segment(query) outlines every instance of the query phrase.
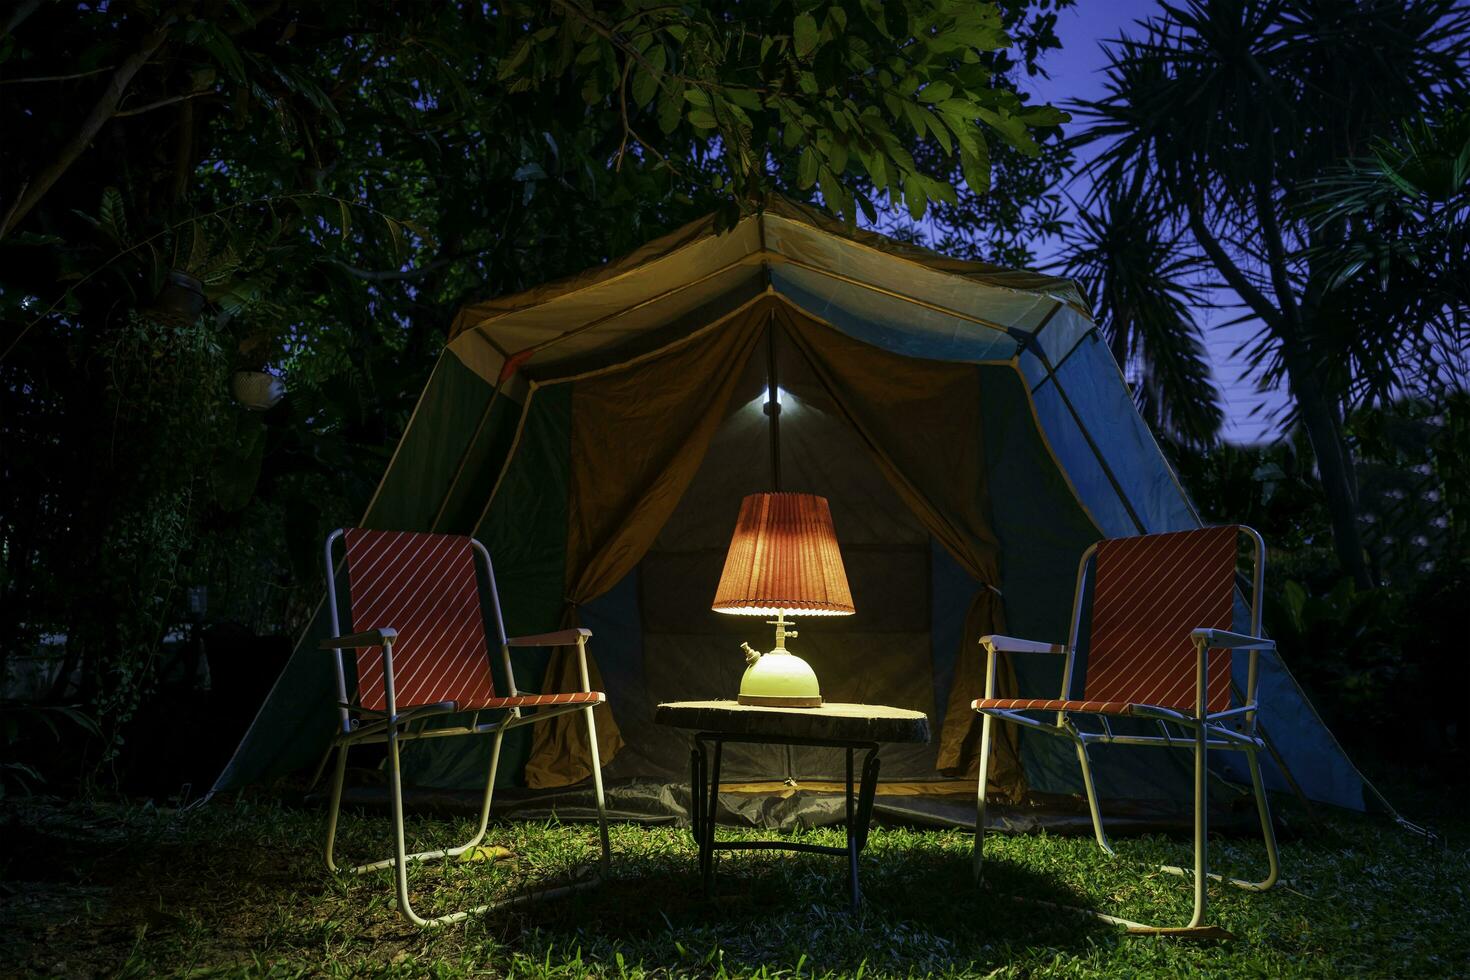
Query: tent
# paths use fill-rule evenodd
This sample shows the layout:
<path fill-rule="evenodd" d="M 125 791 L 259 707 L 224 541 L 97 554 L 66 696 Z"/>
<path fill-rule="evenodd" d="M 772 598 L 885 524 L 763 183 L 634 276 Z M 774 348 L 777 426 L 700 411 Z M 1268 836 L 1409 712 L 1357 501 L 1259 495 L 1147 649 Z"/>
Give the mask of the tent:
<path fill-rule="evenodd" d="M 707 217 L 586 274 L 463 309 L 362 523 L 366 527 L 475 534 L 491 550 L 511 635 L 585 624 L 607 704 L 598 723 L 613 809 L 627 816 L 678 816 L 689 763 L 688 740 L 651 722 L 658 701 L 733 696 L 743 665 L 740 640 L 767 641 L 767 626 L 709 611 L 741 497 L 775 487 L 829 497 L 858 613 L 848 618 L 802 621 L 795 649 L 815 666 L 828 700 L 888 703 L 927 711 L 937 735 L 931 745 L 884 749 L 879 806 L 920 820 L 967 820 L 979 726 L 967 704 L 983 687 L 978 636 L 991 631 L 1056 641 L 1066 635 L 1077 558 L 1097 538 L 1198 527 L 1201 520 L 1133 404 L 1125 381 L 1072 282 L 955 259 L 842 225 L 813 210 L 778 198 L 723 231 Z M 318 614 L 215 788 L 232 789 L 312 766 L 336 723 L 330 662 L 316 648 L 327 627 Z M 1260 690 L 1271 753 L 1268 786 L 1362 811 L 1378 799 L 1333 739 L 1277 656 L 1265 656 Z M 1011 729 L 997 743 L 991 791 L 1033 806 L 1081 791 L 1071 744 Z M 502 780 L 572 808 L 585 776 L 582 730 L 568 720 L 508 746 Z M 1104 799 L 1156 804 L 1188 798 L 1185 753 L 1101 750 L 1095 762 Z M 820 790 L 838 762 L 819 750 L 748 746 L 726 758 L 727 779 L 757 790 L 788 779 Z M 410 785 L 449 790 L 476 786 L 484 771 L 485 740 L 445 739 L 416 743 L 403 760 Z M 1060 682 L 1057 658 L 1016 658 L 1003 666 L 998 687 L 1050 696 Z M 521 689 L 571 689 L 567 650 L 518 660 Z M 812 818 L 792 793 L 752 797 L 752 818 L 773 824 Z M 781 404 L 778 460 L 763 405 L 773 371 Z M 1233 779 L 1234 754 L 1216 753 L 1220 776 Z"/>

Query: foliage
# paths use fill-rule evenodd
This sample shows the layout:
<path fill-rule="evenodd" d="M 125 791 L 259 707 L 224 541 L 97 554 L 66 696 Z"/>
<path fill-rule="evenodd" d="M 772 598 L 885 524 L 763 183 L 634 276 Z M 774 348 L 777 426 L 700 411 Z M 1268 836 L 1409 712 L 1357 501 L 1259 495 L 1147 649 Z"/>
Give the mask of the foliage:
<path fill-rule="evenodd" d="M 318 548 L 326 531 L 360 517 L 460 306 L 582 270 L 720 206 L 730 211 L 775 190 L 858 216 L 865 197 L 882 222 L 894 199 L 1017 256 L 1055 207 L 1042 198 L 1064 159 L 1054 111 L 1028 103 L 1019 79 L 1056 40 L 1053 0 L 867 2 L 670 5 L 523 4 L 524 18 L 477 3 L 139 3 L 22 4 L 0 24 L 0 169 L 18 179 L 0 204 L 0 607 L 15 629 L 0 640 L 0 662 L 35 651 L 42 635 L 67 638 L 50 701 L 92 705 L 108 738 L 91 762 L 117 749 L 164 669 L 160 638 L 181 626 L 186 592 L 207 594 L 211 622 L 241 622 L 257 633 L 295 632 L 319 596 Z M 232 402 L 230 377 L 239 370 L 277 374 L 289 391 L 282 404 L 257 415 Z M 198 320 L 173 321 L 163 300 L 178 272 L 202 281 L 207 308 Z"/>
<path fill-rule="evenodd" d="M 0 906 L 0 920 L 16 970 L 133 976 L 202 972 L 227 976 L 298 975 L 605 977 L 788 977 L 1441 976 L 1457 974 L 1470 955 L 1463 928 L 1464 878 L 1470 871 L 1462 788 L 1418 787 L 1403 779 L 1412 819 L 1431 818 L 1446 843 L 1428 844 L 1381 818 L 1326 813 L 1318 824 L 1287 805 L 1287 821 L 1304 827 L 1281 842 L 1285 881 L 1264 895 L 1213 887 L 1210 906 L 1237 939 L 1215 944 L 1131 937 L 1094 919 L 1015 899 L 1014 895 L 1144 919 L 1188 918 L 1189 883 L 1149 870 L 1187 857 L 1187 837 L 1115 836 L 1119 859 L 1106 857 L 1089 835 L 995 834 L 987 842 L 991 889 L 978 889 L 969 877 L 970 837 L 963 831 L 874 827 L 860 865 L 866 905 L 854 916 L 846 911 L 842 862 L 821 854 L 722 853 L 712 896 L 702 894 L 687 828 L 614 824 L 612 878 L 598 889 L 427 932 L 403 924 L 392 904 L 391 872 L 329 875 L 320 865 L 318 811 L 222 800 L 186 813 L 139 807 L 27 804 L 2 810 L 13 842 L 0 872 L 19 897 Z M 553 821 L 497 824 L 490 834 L 521 856 L 517 863 L 414 866 L 411 882 L 417 900 L 444 911 L 505 893 L 533 876 L 557 874 L 588 859 L 596 837 L 590 826 Z M 347 815 L 340 840 L 347 853 L 378 857 L 390 837 L 387 816 Z M 468 836 L 470 822 L 441 815 L 409 823 L 410 846 L 432 847 Z M 1259 839 L 1227 837 L 1212 842 L 1215 861 L 1237 875 L 1260 865 Z M 796 841 L 840 845 L 840 829 L 797 830 Z M 766 832 L 722 827 L 721 836 L 749 840 Z"/>
<path fill-rule="evenodd" d="M 1182 232 L 1170 232 L 1166 216 L 1135 196 L 1098 201 L 1095 209 L 1082 211 L 1062 257 L 1066 274 L 1089 287 L 1091 305 L 1118 365 L 1137 368 L 1139 381 L 1134 387 L 1134 399 L 1143 417 L 1157 430 L 1189 446 L 1204 446 L 1216 441 L 1223 421 L 1220 394 L 1212 378 L 1199 330 L 1191 320 L 1191 309 L 1203 305 L 1205 293 L 1192 281 L 1195 263 L 1182 245 Z"/>
<path fill-rule="evenodd" d="M 1400 395 L 1403 391 L 1438 392 L 1465 386 L 1470 371 L 1470 215 L 1470 110 L 1463 105 L 1435 121 L 1404 122 L 1397 133 L 1373 140 L 1367 154 L 1302 187 L 1296 205 L 1313 228 L 1345 227 L 1343 241 L 1319 247 L 1321 260 L 1332 275 L 1326 341 L 1333 345 L 1329 356 L 1347 365 L 1356 403 L 1371 403 Z"/>
<path fill-rule="evenodd" d="M 1365 391 L 1382 390 L 1382 381 L 1363 386 L 1362 370 L 1390 369 L 1395 379 L 1431 375 L 1413 360 L 1428 350 L 1425 322 L 1403 317 L 1394 358 L 1357 356 L 1375 349 L 1378 311 L 1342 293 L 1337 256 L 1349 240 L 1345 219 L 1312 222 L 1290 204 L 1303 189 L 1359 156 L 1406 120 L 1436 114 L 1438 107 L 1465 102 L 1470 64 L 1470 12 L 1452 0 L 1368 3 L 1357 0 L 1192 0 L 1170 5 L 1109 46 L 1108 95 L 1080 106 L 1089 126 L 1080 138 L 1099 147 L 1092 166 L 1099 201 L 1131 200 L 1156 219 L 1164 240 L 1181 235 L 1200 272 L 1229 289 L 1262 330 L 1248 352 L 1252 368 L 1265 384 L 1284 380 L 1292 400 L 1287 422 L 1299 419 L 1310 441 L 1324 490 L 1339 567 L 1365 589 L 1375 584 L 1364 557 L 1351 450 L 1343 429 L 1344 415 Z M 1170 403 L 1185 404 L 1198 394 L 1179 386 L 1166 392 Z"/>
<path fill-rule="evenodd" d="M 1470 711 L 1463 699 L 1445 695 L 1470 683 L 1470 665 L 1460 653 L 1464 617 L 1462 597 L 1470 586 L 1470 502 L 1465 493 L 1470 484 L 1470 397 L 1459 393 L 1436 406 L 1418 400 L 1357 411 L 1346 426 L 1356 454 L 1365 523 L 1375 531 L 1368 540 L 1377 588 L 1362 589 L 1331 566 L 1324 493 L 1310 477 L 1314 464 L 1309 443 L 1303 437 L 1271 446 L 1247 448 L 1226 446 L 1176 455 L 1180 474 L 1206 521 L 1244 523 L 1261 531 L 1268 544 L 1265 626 L 1329 725 L 1354 755 L 1377 756 L 1385 745 L 1412 744 L 1418 757 L 1463 770 L 1470 747 Z"/>
<path fill-rule="evenodd" d="M 650 5 L 632 0 L 596 8 L 573 0 L 513 6 L 507 13 L 527 22 L 528 33 L 510 51 L 496 73 L 512 92 L 537 91 L 573 76 L 586 103 L 599 106 L 611 93 L 621 119 L 622 139 L 612 159 L 616 169 L 631 151 L 660 167 L 676 167 L 639 132 L 670 135 L 687 126 L 706 146 L 702 158 L 713 163 L 712 190 L 732 192 L 734 202 L 758 200 L 794 168 L 797 189 L 819 188 L 824 202 L 853 225 L 860 210 L 868 222 L 877 221 L 877 210 L 867 193 L 886 194 L 893 208 L 902 203 L 917 222 L 932 200 L 958 203 L 947 169 L 957 162 L 965 183 L 978 195 L 990 188 L 990 133 L 1028 156 L 1041 153 L 1030 129 L 1056 127 L 1069 117 L 1051 106 L 1026 106 L 1015 92 L 997 85 L 988 55 L 1011 45 L 998 6 L 957 0 L 780 4 L 741 10 L 738 18 L 723 10 Z M 910 149 L 912 141 L 938 144 L 948 165 L 939 175 L 925 172 Z"/>
<path fill-rule="evenodd" d="M 27 743 L 35 740 L 43 731 L 58 743 L 62 740 L 64 727 L 95 736 L 101 735 L 94 718 L 74 705 L 38 705 L 21 702 L 0 701 L 0 800 L 17 791 L 29 797 L 38 786 L 46 782 L 44 775 L 26 759 L 33 758 Z"/>

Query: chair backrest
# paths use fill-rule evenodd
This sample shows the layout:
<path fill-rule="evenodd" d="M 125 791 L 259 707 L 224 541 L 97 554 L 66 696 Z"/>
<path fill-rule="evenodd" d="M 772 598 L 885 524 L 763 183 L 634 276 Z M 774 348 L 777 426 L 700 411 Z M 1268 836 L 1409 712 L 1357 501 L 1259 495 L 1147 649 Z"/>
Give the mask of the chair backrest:
<path fill-rule="evenodd" d="M 470 537 L 451 535 L 354 529 L 344 531 L 352 633 L 387 627 L 398 631 L 393 650 L 396 705 L 400 708 L 446 701 L 478 705 L 495 696 Z M 381 647 L 357 651 L 358 702 L 364 709 L 385 710 L 386 702 Z"/>
<path fill-rule="evenodd" d="M 1190 633 L 1197 628 L 1231 629 L 1233 616 L 1237 546 L 1240 527 L 1227 526 L 1104 540 L 1097 547 L 1091 625 L 1084 688 L 1084 699 L 1150 704 L 1194 712 L 1197 656 Z M 1211 652 L 1206 683 L 1208 711 L 1224 711 L 1230 704 L 1231 664 L 1229 650 Z"/>

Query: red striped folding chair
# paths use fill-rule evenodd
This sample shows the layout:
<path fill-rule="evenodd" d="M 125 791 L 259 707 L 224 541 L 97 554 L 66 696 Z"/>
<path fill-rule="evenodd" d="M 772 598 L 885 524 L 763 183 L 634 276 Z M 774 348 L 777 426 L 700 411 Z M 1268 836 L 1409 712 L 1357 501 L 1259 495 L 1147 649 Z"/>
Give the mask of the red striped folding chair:
<path fill-rule="evenodd" d="M 358 873 L 394 866 L 399 911 L 420 926 L 451 923 L 511 902 L 551 896 L 595 884 L 609 867 L 610 851 L 593 709 L 606 695 L 590 690 L 584 647 L 591 631 L 581 628 L 518 638 L 506 638 L 490 555 L 479 541 L 465 536 L 353 529 L 335 531 L 326 539 L 325 554 L 332 636 L 320 646 L 335 653 L 340 727 L 333 742 L 338 752 L 332 783 L 325 854 L 329 869 L 336 870 L 334 848 L 348 749 L 356 744 L 386 742 L 396 856 L 350 869 Z M 503 737 L 507 731 L 574 711 L 582 711 L 587 725 L 601 846 L 598 875 L 574 884 L 541 890 L 477 908 L 426 919 L 415 912 L 409 898 L 407 863 L 456 857 L 478 846 L 486 834 Z M 453 735 L 492 735 L 493 745 L 477 831 L 467 843 L 448 849 L 406 854 L 399 744 L 415 739 Z M 571 693 L 523 694 L 516 687 L 510 653 L 512 648 L 577 646 L 583 690 Z M 482 559 L 494 630 L 509 688 L 506 696 L 497 696 L 493 682 L 474 556 Z M 351 620 L 347 636 L 342 629 L 334 572 L 333 545 L 344 540 Z M 466 724 L 427 729 L 431 716 L 469 712 Z M 346 650 L 355 651 L 355 692 L 349 692 Z"/>
<path fill-rule="evenodd" d="M 1107 540 L 1088 548 L 1079 564 L 1069 642 L 1063 646 L 999 636 L 981 638 L 987 656 L 986 695 L 972 704 L 983 716 L 974 854 L 975 877 L 981 879 L 987 781 L 992 718 L 1000 718 L 1074 742 L 1097 842 L 1108 854 L 1115 854 L 1104 830 L 1088 753 L 1091 745 L 1144 745 L 1190 749 L 1194 756 L 1194 912 L 1187 927 L 1161 928 L 1115 919 L 1133 931 L 1229 935 L 1205 924 L 1208 877 L 1251 891 L 1266 891 L 1276 883 L 1279 872 L 1277 848 L 1257 756 L 1265 742 L 1257 730 L 1258 653 L 1275 645 L 1260 635 L 1265 548 L 1261 535 L 1248 527 L 1228 526 Z M 1207 873 L 1207 754 L 1213 750 L 1242 751 L 1247 758 L 1269 865 L 1268 877 L 1254 883 Z M 1065 657 L 1060 695 L 1054 699 L 995 698 L 996 654 L 1051 654 Z M 1254 546 L 1249 635 L 1232 632 L 1238 540 L 1243 533 Z M 1071 693 L 1088 569 L 1094 576 L 1091 627 L 1081 697 Z M 1231 651 L 1247 651 L 1249 659 L 1243 702 L 1231 706 Z M 1111 718 L 1141 718 L 1157 724 L 1158 735 L 1114 733 Z M 1075 723 L 1078 715 L 1096 719 L 1086 732 Z M 1183 868 L 1167 866 L 1163 871 L 1188 876 Z"/>

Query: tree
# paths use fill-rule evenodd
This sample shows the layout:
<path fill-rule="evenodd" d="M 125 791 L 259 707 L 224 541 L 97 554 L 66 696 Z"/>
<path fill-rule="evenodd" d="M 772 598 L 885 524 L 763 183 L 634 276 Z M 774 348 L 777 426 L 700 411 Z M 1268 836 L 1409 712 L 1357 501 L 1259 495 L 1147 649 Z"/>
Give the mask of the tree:
<path fill-rule="evenodd" d="M 1169 231 L 1185 235 L 1202 268 L 1225 284 L 1263 327 L 1252 361 L 1265 382 L 1285 378 L 1294 412 L 1310 441 L 1328 504 L 1337 561 L 1362 587 L 1373 584 L 1360 533 L 1353 454 L 1342 423 L 1352 393 L 1354 365 L 1335 360 L 1341 349 L 1328 341 L 1337 266 L 1324 258 L 1349 234 L 1344 219 L 1313 223 L 1290 205 L 1303 186 L 1348 159 L 1364 155 L 1374 137 L 1446 100 L 1464 98 L 1470 62 L 1470 13 L 1450 0 L 1187 0 L 1140 24 L 1140 37 L 1120 39 L 1109 48 L 1108 96 L 1082 105 L 1089 124 L 1084 137 L 1102 147 L 1095 161 L 1097 195 L 1107 200 L 1143 197 Z"/>
<path fill-rule="evenodd" d="M 1334 359 L 1347 365 L 1355 402 L 1382 403 L 1408 393 L 1436 398 L 1446 392 L 1464 389 L 1470 381 L 1470 206 L 1470 110 L 1459 108 L 1436 120 L 1405 121 L 1397 132 L 1374 140 L 1366 157 L 1353 160 L 1304 186 L 1294 205 L 1312 227 L 1342 227 L 1342 237 L 1323 249 L 1319 259 L 1331 277 L 1333 317 L 1323 339 L 1335 348 Z"/>
<path fill-rule="evenodd" d="M 1056 110 L 1029 105 L 1017 92 L 1016 70 L 1056 43 L 1048 0 L 716 4 L 434 3 L 102 2 L 20 5 L 0 18 L 0 278 L 0 605 L 9 624 L 0 659 L 56 633 L 68 639 L 56 696 L 79 667 L 88 699 L 113 711 L 105 726 L 114 740 L 157 674 L 160 637 L 180 621 L 186 587 L 208 586 L 210 617 L 243 621 L 257 632 L 293 629 L 315 601 L 322 533 L 359 517 L 460 306 L 467 300 L 516 291 L 587 267 L 720 206 L 730 214 L 774 190 L 826 204 L 851 219 L 901 203 L 908 213 L 982 203 L 1013 230 L 1026 224 L 1036 180 L 989 188 L 988 156 L 1003 174 L 1057 158 Z M 229 395 L 238 370 L 267 370 L 284 378 L 289 395 L 268 412 L 246 412 Z"/>
<path fill-rule="evenodd" d="M 1118 365 L 1138 369 L 1133 401 L 1154 430 L 1186 446 L 1209 446 L 1216 441 L 1223 421 L 1220 394 L 1211 376 L 1199 330 L 1191 320 L 1191 308 L 1204 304 L 1204 293 L 1194 281 L 1195 263 L 1182 245 L 1182 233 L 1170 230 L 1166 217 L 1137 197 L 1096 201 L 1093 210 L 1082 210 L 1062 258 L 1067 274 L 1088 288 L 1092 307 Z"/>

